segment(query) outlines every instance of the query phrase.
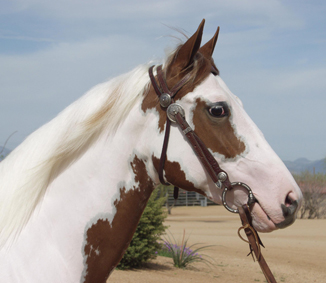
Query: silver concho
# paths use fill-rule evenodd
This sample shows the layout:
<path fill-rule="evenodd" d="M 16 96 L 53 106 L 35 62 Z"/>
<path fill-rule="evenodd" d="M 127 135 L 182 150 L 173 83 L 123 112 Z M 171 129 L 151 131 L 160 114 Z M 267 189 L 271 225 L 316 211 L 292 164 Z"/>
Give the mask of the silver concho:
<path fill-rule="evenodd" d="M 222 182 L 224 182 L 227 178 L 227 174 L 224 172 L 220 172 L 218 175 L 218 179 Z"/>
<path fill-rule="evenodd" d="M 171 103 L 172 100 L 170 95 L 168 93 L 165 93 L 161 94 L 161 95 L 159 99 L 160 105 L 164 108 L 168 107 Z"/>
<path fill-rule="evenodd" d="M 216 183 L 215 184 L 218 189 L 222 189 L 223 183 L 224 181 L 225 183 L 225 179 L 226 181 L 228 176 L 226 172 L 222 171 L 223 172 L 220 172 L 217 176 L 218 179 Z"/>
<path fill-rule="evenodd" d="M 177 113 L 181 113 L 179 114 L 183 117 L 185 117 L 185 112 L 181 105 L 177 104 L 178 103 L 173 103 L 172 105 L 171 103 L 167 109 L 167 115 L 170 121 L 175 122 L 176 122 L 176 118 L 175 117 Z"/>

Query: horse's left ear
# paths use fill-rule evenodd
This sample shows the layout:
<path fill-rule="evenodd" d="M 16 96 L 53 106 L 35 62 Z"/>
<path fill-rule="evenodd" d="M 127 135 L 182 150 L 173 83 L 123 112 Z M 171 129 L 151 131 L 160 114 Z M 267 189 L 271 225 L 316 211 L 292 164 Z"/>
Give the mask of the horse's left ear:
<path fill-rule="evenodd" d="M 205 56 L 207 58 L 211 58 L 213 54 L 215 46 L 216 45 L 219 33 L 220 27 L 218 27 L 216 32 L 211 40 L 210 40 L 204 45 L 199 49 L 199 52 Z"/>

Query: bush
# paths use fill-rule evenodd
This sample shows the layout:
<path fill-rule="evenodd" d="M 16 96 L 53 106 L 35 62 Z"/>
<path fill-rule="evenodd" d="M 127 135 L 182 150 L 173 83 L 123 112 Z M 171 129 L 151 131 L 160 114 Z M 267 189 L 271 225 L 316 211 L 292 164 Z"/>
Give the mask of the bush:
<path fill-rule="evenodd" d="M 294 175 L 295 179 L 302 191 L 304 200 L 301 208 L 299 217 L 302 218 L 314 219 L 315 218 L 326 218 L 326 175 L 321 173 L 313 174 L 307 171 L 298 175 Z"/>
<path fill-rule="evenodd" d="M 167 227 L 162 224 L 167 215 L 163 210 L 163 205 L 165 201 L 164 197 L 157 198 L 159 197 L 156 189 L 152 194 L 143 213 L 129 247 L 128 248 L 120 262 L 117 268 L 122 269 L 139 268 L 146 262 L 151 259 L 156 258 L 157 254 L 156 253 L 161 247 L 159 241 L 162 235 Z"/>

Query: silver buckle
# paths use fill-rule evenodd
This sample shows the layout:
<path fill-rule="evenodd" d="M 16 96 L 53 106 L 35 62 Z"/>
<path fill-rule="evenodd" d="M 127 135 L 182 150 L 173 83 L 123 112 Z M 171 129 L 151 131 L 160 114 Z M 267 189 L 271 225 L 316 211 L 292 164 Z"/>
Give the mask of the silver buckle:
<path fill-rule="evenodd" d="M 190 132 L 193 131 L 191 127 L 190 126 L 188 127 L 187 128 L 183 130 L 184 135 L 185 135 Z"/>

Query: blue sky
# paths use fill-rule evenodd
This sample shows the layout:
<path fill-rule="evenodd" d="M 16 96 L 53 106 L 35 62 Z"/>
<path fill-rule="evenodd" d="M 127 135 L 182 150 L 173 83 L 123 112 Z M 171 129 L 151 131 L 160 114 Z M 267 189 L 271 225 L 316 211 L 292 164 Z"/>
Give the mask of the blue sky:
<path fill-rule="evenodd" d="M 196 30 L 201 20 L 206 19 L 203 42 L 207 41 L 214 33 L 219 24 L 221 30 L 214 57 L 222 77 L 232 92 L 241 98 L 246 110 L 262 131 L 270 144 L 283 160 L 292 160 L 303 157 L 314 160 L 326 157 L 326 128 L 325 124 L 326 94 L 326 1 L 230 0 L 226 1 L 212 0 L 207 1 L 179 0 L 152 1 L 138 0 L 101 1 L 65 0 L 52 1 L 44 0 L 0 0 L 0 146 L 12 132 L 17 131 L 7 144 L 7 148 L 13 149 L 29 134 L 49 120 L 93 86 L 107 79 L 127 71 L 140 64 L 165 57 L 165 51 L 176 46 L 180 42 L 174 37 L 182 37 L 174 28 L 181 29 L 189 36 Z"/>

